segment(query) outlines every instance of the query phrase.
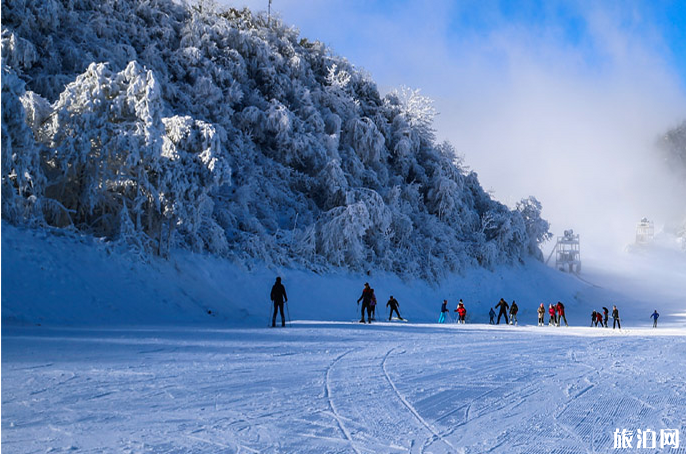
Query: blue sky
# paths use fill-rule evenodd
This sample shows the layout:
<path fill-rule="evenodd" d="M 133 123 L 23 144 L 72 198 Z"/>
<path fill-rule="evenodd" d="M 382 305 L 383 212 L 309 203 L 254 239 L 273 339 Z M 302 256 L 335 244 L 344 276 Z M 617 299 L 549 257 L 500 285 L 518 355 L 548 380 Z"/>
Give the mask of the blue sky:
<path fill-rule="evenodd" d="M 608 242 L 596 225 L 610 226 L 619 242 L 629 241 L 635 231 L 635 222 L 645 215 L 658 222 L 668 220 L 678 205 L 683 212 L 683 187 L 664 174 L 653 147 L 662 133 L 686 119 L 686 1 L 606 1 L 404 0 L 273 0 L 272 9 L 284 22 L 299 29 L 303 37 L 320 40 L 372 76 L 383 93 L 405 85 L 435 100 L 437 138 L 449 140 L 495 196 L 512 207 L 522 197 L 536 195 L 557 232 L 571 227 L 597 237 L 597 244 Z M 266 11 L 267 0 L 238 0 L 229 4 Z"/>
<path fill-rule="evenodd" d="M 384 64 L 393 65 L 388 59 L 375 60 L 369 55 L 376 53 L 381 46 L 389 47 L 400 32 L 407 37 L 431 37 L 459 48 L 463 44 L 486 40 L 490 36 L 518 31 L 520 37 L 527 36 L 534 51 L 537 40 L 553 41 L 563 51 L 578 54 L 590 68 L 596 67 L 600 71 L 612 55 L 608 55 L 608 37 L 596 28 L 602 26 L 633 41 L 640 41 L 655 57 L 659 57 L 678 77 L 682 88 L 686 88 L 686 0 L 655 1 L 630 0 L 616 1 L 468 0 L 464 1 L 446 0 L 423 1 L 409 0 L 381 1 L 365 0 L 273 0 L 272 9 L 285 23 L 295 25 L 305 37 L 321 40 L 356 64 L 382 77 L 386 74 Z M 249 7 L 255 11 L 266 10 L 268 0 L 222 0 L 223 4 Z"/>

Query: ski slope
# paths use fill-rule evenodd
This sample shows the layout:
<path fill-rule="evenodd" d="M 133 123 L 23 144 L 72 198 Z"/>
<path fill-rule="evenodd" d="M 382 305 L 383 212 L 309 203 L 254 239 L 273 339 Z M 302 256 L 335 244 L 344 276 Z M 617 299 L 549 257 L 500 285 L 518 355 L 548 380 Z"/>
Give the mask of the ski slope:
<path fill-rule="evenodd" d="M 682 376 L 686 342 L 683 330 L 573 328 L 383 323 L 373 324 L 294 322 L 290 328 L 266 329 L 147 328 L 98 330 L 69 328 L 7 328 L 3 329 L 2 410 L 2 446 L 5 453 L 57 452 L 202 453 L 570 453 L 613 452 L 614 429 L 681 429 L 682 437 L 686 418 L 686 384 Z M 682 448 L 648 452 L 686 452 Z"/>

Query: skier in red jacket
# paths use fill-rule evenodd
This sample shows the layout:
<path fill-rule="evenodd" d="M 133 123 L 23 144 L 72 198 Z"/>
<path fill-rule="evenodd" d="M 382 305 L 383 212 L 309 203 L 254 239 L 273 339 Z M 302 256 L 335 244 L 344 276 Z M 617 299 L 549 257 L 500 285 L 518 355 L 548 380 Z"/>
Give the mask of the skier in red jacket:
<path fill-rule="evenodd" d="M 458 312 L 459 317 L 458 319 L 458 323 L 465 324 L 466 309 L 462 300 L 461 298 L 455 311 L 456 312 Z"/>
<path fill-rule="evenodd" d="M 556 311 L 555 307 L 551 304 L 549 304 L 549 308 L 548 311 L 550 316 L 549 321 L 549 326 L 552 325 L 557 325 Z"/>
<path fill-rule="evenodd" d="M 558 321 L 557 326 L 560 326 L 560 322 L 564 319 L 565 325 L 568 326 L 567 320 L 566 319 L 564 306 L 562 302 L 558 301 L 556 307 L 558 315 Z"/>

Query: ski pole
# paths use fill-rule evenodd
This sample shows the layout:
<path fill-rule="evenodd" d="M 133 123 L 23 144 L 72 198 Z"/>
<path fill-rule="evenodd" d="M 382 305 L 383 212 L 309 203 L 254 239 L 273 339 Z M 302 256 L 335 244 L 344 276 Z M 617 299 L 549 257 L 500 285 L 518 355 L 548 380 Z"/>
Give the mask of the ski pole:
<path fill-rule="evenodd" d="M 268 312 L 268 323 L 267 327 L 270 327 L 272 323 L 272 319 L 271 321 L 272 316 L 271 305 L 272 307 L 271 301 L 268 306 L 269 311 Z"/>
<path fill-rule="evenodd" d="M 289 308 L 287 301 L 285 303 L 288 320 L 288 325 L 290 328 L 292 324 L 290 315 Z"/>

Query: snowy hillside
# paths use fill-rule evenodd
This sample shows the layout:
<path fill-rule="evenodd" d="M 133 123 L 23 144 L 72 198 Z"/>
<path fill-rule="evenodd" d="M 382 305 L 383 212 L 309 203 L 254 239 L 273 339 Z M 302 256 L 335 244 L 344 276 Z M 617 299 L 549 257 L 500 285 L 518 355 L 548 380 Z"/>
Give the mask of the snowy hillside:
<path fill-rule="evenodd" d="M 2 216 L 13 224 L 72 230 L 123 245 L 147 259 L 150 255 L 168 256 L 172 249 L 204 251 L 250 266 L 261 262 L 313 270 L 385 271 L 409 277 L 435 280 L 480 266 L 488 268 L 541 256 L 538 246 L 548 235 L 548 223 L 540 218 L 541 206 L 533 197 L 524 200 L 513 210 L 494 200 L 482 188 L 475 173 L 466 170 L 451 144 L 437 144 L 432 130 L 433 104 L 416 90 L 402 88 L 382 98 L 368 75 L 321 43 L 299 36 L 298 31 L 249 11 L 207 9 L 210 1 L 187 7 L 170 0 L 138 1 L 2 0 Z"/>
<path fill-rule="evenodd" d="M 605 306 L 618 305 L 626 328 L 650 326 L 649 314 L 656 308 L 662 314 L 661 325 L 686 328 L 686 307 L 683 302 L 686 262 L 680 252 L 668 249 L 635 252 L 616 259 L 616 269 L 603 268 L 586 270 L 583 281 L 532 260 L 524 266 L 502 266 L 493 271 L 477 268 L 434 284 L 418 279 L 407 280 L 388 272 L 352 273 L 343 271 L 320 274 L 304 269 L 274 268 L 263 265 L 247 269 L 222 258 L 177 250 L 170 259 L 155 258 L 147 263 L 131 260 L 130 252 L 84 235 L 69 233 L 58 235 L 44 231 L 12 227 L 5 224 L 2 231 L 2 326 L 126 326 L 185 325 L 217 327 L 238 326 L 266 327 L 271 313 L 269 292 L 277 274 L 282 276 L 287 290 L 290 317 L 295 320 L 349 322 L 359 320 L 360 315 L 357 303 L 364 281 L 372 284 L 380 304 L 379 320 L 389 315 L 385 306 L 391 294 L 400 302 L 400 313 L 414 323 L 436 323 L 442 299 L 448 299 L 451 312 L 462 298 L 467 305 L 467 323 L 488 323 L 488 311 L 502 298 L 518 301 L 520 325 L 536 324 L 536 309 L 540 303 L 565 302 L 569 324 L 587 327 L 591 312 Z"/>

